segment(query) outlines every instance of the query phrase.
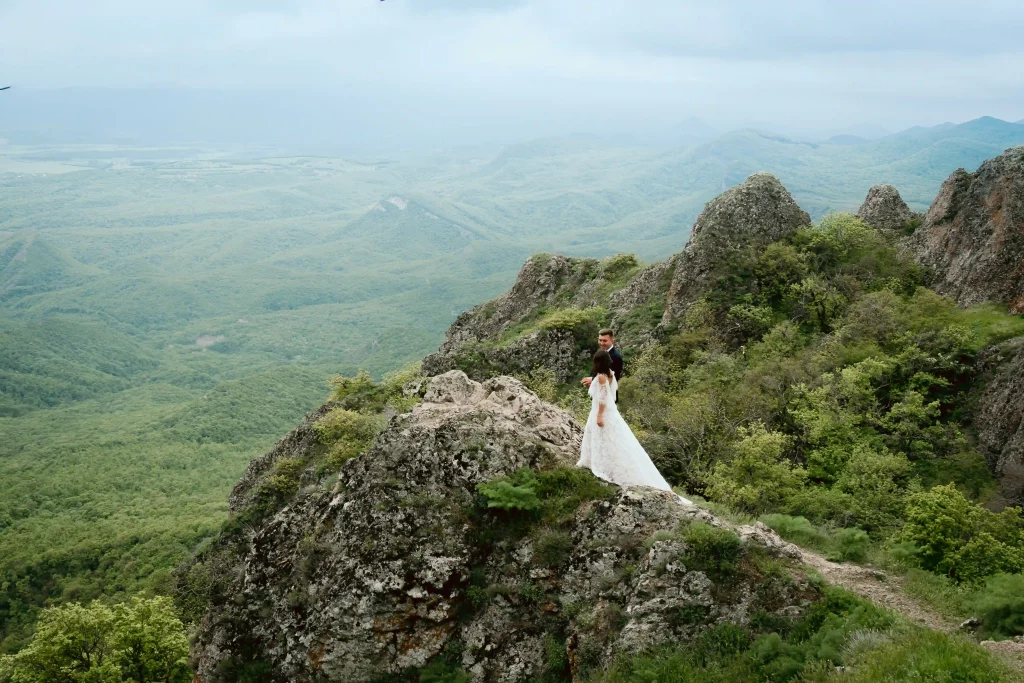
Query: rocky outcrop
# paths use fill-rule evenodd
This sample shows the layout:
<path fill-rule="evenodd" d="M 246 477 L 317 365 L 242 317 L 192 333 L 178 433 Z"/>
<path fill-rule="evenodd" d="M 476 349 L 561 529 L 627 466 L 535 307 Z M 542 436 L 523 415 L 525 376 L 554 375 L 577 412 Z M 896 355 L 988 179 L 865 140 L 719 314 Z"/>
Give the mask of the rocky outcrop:
<path fill-rule="evenodd" d="M 977 430 L 979 444 L 991 470 L 999 481 L 1003 495 L 1011 505 L 1024 506 L 1024 399 L 1024 338 L 1016 338 L 986 350 L 981 356 L 982 386 L 978 399 L 974 425 Z"/>
<path fill-rule="evenodd" d="M 638 307 L 654 302 L 660 315 L 667 287 L 666 262 L 642 269 L 633 255 L 620 255 L 601 260 L 545 255 L 535 256 L 526 262 L 510 292 L 461 314 L 450 328 L 439 350 L 424 360 L 422 370 L 431 377 L 457 368 L 480 380 L 499 374 L 526 375 L 540 367 L 551 370 L 558 381 L 565 382 L 585 370 L 596 343 L 597 332 L 601 327 L 611 326 L 624 332 L 623 340 L 636 348 L 659 321 L 639 321 L 629 317 Z"/>
<path fill-rule="evenodd" d="M 337 405 L 332 402 L 327 402 L 317 409 L 308 414 L 300 425 L 296 427 L 277 443 L 274 448 L 262 456 L 255 458 L 251 461 L 241 479 L 236 484 L 229 497 L 229 510 L 235 514 L 245 506 L 253 489 L 268 473 L 281 458 L 296 458 L 309 451 L 316 446 L 318 438 L 313 425 Z"/>
<path fill-rule="evenodd" d="M 925 216 L 922 226 L 908 239 L 907 246 L 917 260 L 934 271 L 933 287 L 939 292 L 951 296 L 963 307 L 993 300 L 1007 304 L 1012 312 L 1024 313 L 1024 146 L 1008 150 L 1002 155 L 984 162 L 975 173 L 957 170 L 944 182 L 935 200 Z"/>
<path fill-rule="evenodd" d="M 713 287 L 717 278 L 728 273 L 736 263 L 801 227 L 810 225 L 810 216 L 798 206 L 784 186 L 770 173 L 756 173 L 741 184 L 726 191 L 707 204 L 695 223 L 688 244 L 677 259 L 667 299 L 664 322 L 668 323 L 679 317 L 695 299 Z"/>
<path fill-rule="evenodd" d="M 894 186 L 887 184 L 879 184 L 870 188 L 865 200 L 859 209 L 856 216 L 868 224 L 877 229 L 895 232 L 903 231 L 906 226 L 916 219 L 920 219 L 920 215 L 913 213 L 902 199 L 898 191 Z"/>
<path fill-rule="evenodd" d="M 493 300 L 477 306 L 459 316 L 450 328 L 436 356 L 449 356 L 461 346 L 469 342 L 498 339 L 509 329 L 543 306 L 566 305 L 570 302 L 585 305 L 592 303 L 592 287 L 584 288 L 594 278 L 601 262 L 594 259 L 579 259 L 556 255 L 541 254 L 530 258 L 522 267 L 512 288 L 506 293 Z M 429 366 L 436 361 L 434 356 L 428 356 L 424 363 Z"/>
<path fill-rule="evenodd" d="M 202 575 L 224 577 L 197 630 L 192 651 L 199 681 L 236 680 L 242 671 L 263 681 L 365 680 L 422 666 L 442 653 L 476 681 L 534 681 L 553 668 L 580 681 L 588 670 L 606 665 L 613 654 L 689 639 L 720 619 L 747 624 L 755 613 L 794 618 L 817 593 L 789 561 L 800 553 L 763 527 L 740 528 L 742 555 L 728 575 L 709 569 L 679 530 L 698 520 L 716 528 L 724 524 L 697 507 L 682 504 L 670 493 L 644 488 L 601 488 L 602 493 L 566 510 L 564 520 L 531 526 L 489 512 L 478 503 L 476 484 L 526 468 L 542 472 L 574 464 L 582 430 L 568 414 L 541 401 L 515 380 L 504 376 L 477 384 L 456 370 L 432 379 L 421 403 L 410 412 L 395 416 L 367 453 L 345 463 L 335 486 L 308 485 L 287 506 L 249 532 L 239 550 L 209 553 L 198 561 Z M 776 557 L 770 576 L 759 570 L 767 556 Z M 507 523 L 518 523 L 521 533 L 502 532 Z"/>

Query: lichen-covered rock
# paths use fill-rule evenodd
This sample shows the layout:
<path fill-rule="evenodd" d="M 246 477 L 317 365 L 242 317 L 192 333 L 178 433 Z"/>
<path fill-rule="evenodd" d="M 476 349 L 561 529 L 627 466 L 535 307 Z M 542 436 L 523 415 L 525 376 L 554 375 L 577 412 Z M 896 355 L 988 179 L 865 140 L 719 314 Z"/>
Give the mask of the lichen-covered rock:
<path fill-rule="evenodd" d="M 668 283 L 663 276 L 665 263 L 642 269 L 633 255 L 619 255 L 602 260 L 573 258 L 542 254 L 533 257 L 526 262 L 510 292 L 461 314 L 449 329 L 439 350 L 423 360 L 423 371 L 430 376 L 458 369 L 479 380 L 500 374 L 525 375 L 540 367 L 551 370 L 558 381 L 565 382 L 584 371 L 585 361 L 596 347 L 597 331 L 608 324 L 622 331 L 622 341 L 633 346 L 643 342 L 660 318 Z M 630 316 L 637 308 L 653 301 L 658 310 L 657 316 Z"/>
<path fill-rule="evenodd" d="M 526 376 L 540 367 L 551 371 L 558 382 L 567 382 L 580 372 L 580 355 L 590 356 L 582 351 L 580 335 L 572 330 L 555 329 L 529 331 L 519 338 L 503 343 L 469 341 L 450 353 L 438 353 L 429 357 L 429 363 L 425 365 L 425 373 L 437 374 L 459 369 L 475 380 L 483 380 L 495 374 Z M 589 341 L 593 344 L 598 327 L 595 323 Z"/>
<path fill-rule="evenodd" d="M 906 204 L 895 187 L 888 184 L 879 184 L 870 188 L 864 201 L 856 215 L 867 224 L 881 230 L 900 231 L 911 221 L 918 217 Z"/>
<path fill-rule="evenodd" d="M 468 342 L 494 340 L 542 306 L 551 306 L 571 298 L 575 301 L 583 301 L 587 298 L 582 286 L 593 278 L 600 262 L 594 259 L 579 259 L 556 255 L 541 254 L 531 258 L 523 265 L 512 288 L 504 294 L 493 300 L 480 305 L 460 315 L 450 328 L 437 354 L 427 357 L 424 362 L 425 371 L 431 375 L 436 373 L 430 370 L 438 358 L 451 355 Z"/>
<path fill-rule="evenodd" d="M 314 423 L 335 407 L 334 403 L 328 402 L 307 415 L 301 424 L 295 428 L 276 444 L 274 448 L 264 455 L 254 459 L 250 462 L 242 478 L 236 484 L 229 497 L 229 510 L 234 513 L 239 511 L 247 502 L 250 494 L 256 485 L 272 468 L 277 461 L 283 458 L 293 458 L 310 450 L 317 441 L 317 435 L 313 428 Z"/>
<path fill-rule="evenodd" d="M 664 322 L 668 323 L 679 317 L 693 301 L 713 287 L 717 277 L 728 274 L 737 261 L 744 259 L 771 243 L 777 241 L 798 228 L 810 225 L 810 216 L 798 206 L 784 186 L 773 175 L 763 172 L 752 175 L 743 183 L 726 191 L 708 203 L 695 222 L 688 244 L 677 259 L 667 300 Z"/>
<path fill-rule="evenodd" d="M 456 370 L 433 378 L 414 410 L 394 417 L 366 454 L 345 463 L 335 486 L 309 486 L 274 516 L 198 559 L 195 564 L 220 580 L 197 630 L 192 652 L 199 680 L 327 681 L 362 681 L 423 666 L 442 653 L 477 681 L 529 681 L 555 669 L 581 681 L 588 670 L 606 665 L 613 654 L 691 638 L 720 619 L 746 624 L 755 612 L 794 616 L 815 596 L 815 590 L 793 566 L 781 573 L 788 546 L 762 528 L 745 542 L 722 531 L 744 550 L 726 576 L 705 569 L 682 529 L 694 522 L 725 528 L 721 521 L 669 493 L 645 488 L 601 488 L 602 494 L 568 510 L 564 525 L 553 527 L 537 526 L 501 536 L 502 521 L 478 505 L 476 485 L 525 467 L 544 472 L 574 464 L 582 430 L 568 414 L 540 400 L 515 380 L 504 376 L 478 384 Z"/>
<path fill-rule="evenodd" d="M 985 161 L 974 174 L 959 169 L 944 182 L 938 195 L 926 214 L 922 226 L 907 240 L 907 247 L 920 263 L 932 269 L 935 275 L 933 286 L 938 292 L 949 295 L 964 307 L 992 300 L 1007 304 L 1012 312 L 1024 314 L 1024 146 L 1005 151 L 1004 155 Z"/>
<path fill-rule="evenodd" d="M 999 481 L 1003 495 L 1011 505 L 1024 505 L 1024 398 L 1024 338 L 1016 338 L 986 350 L 980 360 L 983 376 L 982 387 L 977 403 L 974 425 L 978 432 L 978 441 L 991 470 Z"/>

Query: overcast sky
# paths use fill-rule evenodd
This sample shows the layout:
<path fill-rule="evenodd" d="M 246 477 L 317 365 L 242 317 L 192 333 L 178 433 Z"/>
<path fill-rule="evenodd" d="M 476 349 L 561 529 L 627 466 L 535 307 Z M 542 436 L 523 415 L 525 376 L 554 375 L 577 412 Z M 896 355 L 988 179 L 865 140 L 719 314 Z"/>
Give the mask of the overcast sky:
<path fill-rule="evenodd" d="M 1019 0 L 980 1 L 708 0 L 0 0 L 0 80 L 28 89 L 74 86 L 185 86 L 222 89 L 298 87 L 333 91 L 384 91 L 411 107 L 421 97 L 431 97 L 431 116 L 450 106 L 501 119 L 579 121 L 579 127 L 670 123 L 695 116 L 722 127 L 762 123 L 823 128 L 869 123 L 892 129 L 991 115 L 1010 120 L 1024 119 L 1024 3 Z"/>

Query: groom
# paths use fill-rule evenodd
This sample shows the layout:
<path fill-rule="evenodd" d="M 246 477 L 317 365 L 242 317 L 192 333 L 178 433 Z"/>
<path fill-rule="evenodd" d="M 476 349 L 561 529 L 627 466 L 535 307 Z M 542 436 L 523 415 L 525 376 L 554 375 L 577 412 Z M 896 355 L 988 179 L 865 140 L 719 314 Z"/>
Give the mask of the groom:
<path fill-rule="evenodd" d="M 598 344 L 600 348 L 608 352 L 611 357 L 612 370 L 617 381 L 621 380 L 623 369 L 623 358 L 619 350 L 615 347 L 614 332 L 610 329 L 600 329 L 598 339 Z M 581 383 L 589 389 L 595 374 L 590 375 L 592 376 L 581 379 Z M 617 401 L 617 391 L 616 393 L 616 403 Z"/>

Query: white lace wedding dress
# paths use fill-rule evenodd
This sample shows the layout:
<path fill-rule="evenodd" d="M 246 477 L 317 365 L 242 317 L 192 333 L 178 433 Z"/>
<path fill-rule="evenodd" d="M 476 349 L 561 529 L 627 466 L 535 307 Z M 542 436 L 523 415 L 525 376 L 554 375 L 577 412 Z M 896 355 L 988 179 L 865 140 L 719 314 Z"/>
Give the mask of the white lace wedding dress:
<path fill-rule="evenodd" d="M 610 381 L 602 383 L 595 377 L 588 391 L 593 403 L 583 437 L 580 458 L 576 466 L 589 468 L 597 477 L 622 486 L 646 486 L 668 491 L 672 490 L 632 432 L 618 411 L 615 401 L 617 382 L 613 376 Z M 605 426 L 599 427 L 596 422 L 600 404 L 604 405 L 603 420 Z M 680 496 L 682 503 L 693 504 L 689 500 Z"/>

